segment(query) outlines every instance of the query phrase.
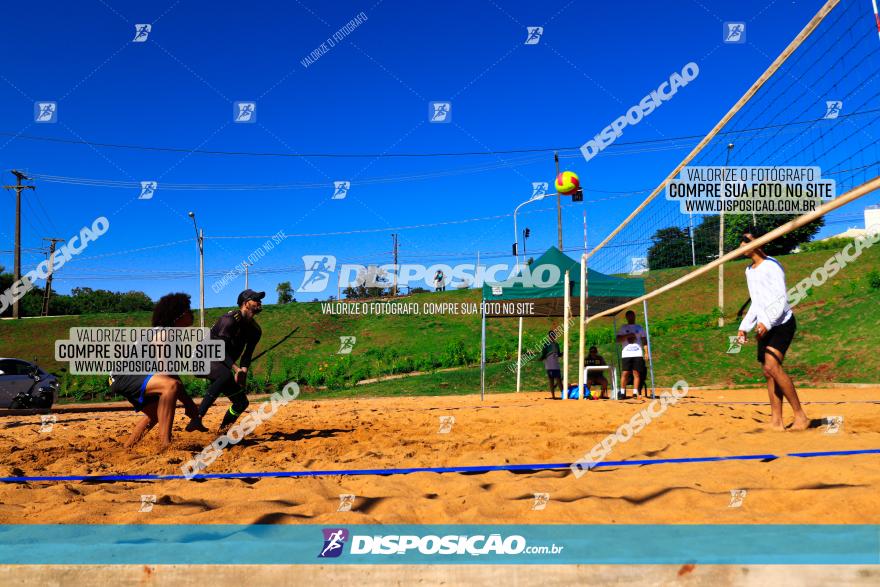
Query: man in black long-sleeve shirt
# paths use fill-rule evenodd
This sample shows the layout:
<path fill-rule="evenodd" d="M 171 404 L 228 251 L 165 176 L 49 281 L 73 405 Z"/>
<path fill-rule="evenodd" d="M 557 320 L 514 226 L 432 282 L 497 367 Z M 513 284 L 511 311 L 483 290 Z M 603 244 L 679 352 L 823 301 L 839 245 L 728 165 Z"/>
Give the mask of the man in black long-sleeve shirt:
<path fill-rule="evenodd" d="M 220 317 L 211 329 L 211 339 L 225 341 L 225 360 L 212 363 L 210 373 L 207 377 L 211 382 L 200 405 L 199 412 L 202 418 L 221 393 L 225 395 L 232 401 L 232 405 L 225 414 L 220 427 L 221 432 L 235 422 L 249 405 L 245 388 L 247 374 L 255 348 L 261 337 L 262 332 L 254 317 L 262 310 L 262 303 L 265 293 L 247 289 L 237 296 L 239 309 L 228 312 Z"/>

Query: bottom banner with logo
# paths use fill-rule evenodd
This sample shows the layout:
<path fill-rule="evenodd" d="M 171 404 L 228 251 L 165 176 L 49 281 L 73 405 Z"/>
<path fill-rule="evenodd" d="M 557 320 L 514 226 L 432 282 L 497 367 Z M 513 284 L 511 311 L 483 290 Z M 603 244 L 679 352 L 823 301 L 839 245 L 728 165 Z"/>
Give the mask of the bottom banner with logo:
<path fill-rule="evenodd" d="M 462 564 L 880 564 L 880 526 L 874 525 L 349 525 L 345 526 L 289 525 L 0 525 L 0 564 Z"/>

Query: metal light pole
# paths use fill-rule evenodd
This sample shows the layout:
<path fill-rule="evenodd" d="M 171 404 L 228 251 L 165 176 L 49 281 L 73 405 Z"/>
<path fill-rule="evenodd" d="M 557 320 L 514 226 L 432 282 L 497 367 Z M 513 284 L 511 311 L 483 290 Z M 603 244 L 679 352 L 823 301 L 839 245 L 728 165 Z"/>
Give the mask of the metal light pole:
<path fill-rule="evenodd" d="M 199 252 L 199 282 L 200 280 L 199 291 L 200 327 L 204 328 L 205 326 L 204 312 L 205 308 L 204 295 L 204 254 L 203 245 L 204 235 L 203 230 L 199 229 L 196 223 L 194 212 L 191 211 L 187 213 L 193 222 L 196 233 Z"/>
<path fill-rule="evenodd" d="M 532 195 L 530 199 L 520 204 L 515 208 L 513 216 L 514 222 L 515 242 L 516 262 L 518 267 L 520 265 L 519 256 L 520 249 L 518 245 L 519 237 L 517 226 L 516 216 L 519 209 L 523 206 L 531 202 L 538 201 L 544 198 L 545 194 Z M 517 374 L 516 392 L 519 392 L 521 388 L 521 357 L 522 339 L 523 319 L 520 315 L 519 319 L 518 330 Z"/>
<path fill-rule="evenodd" d="M 515 208 L 513 216 L 514 222 L 515 241 L 516 257 L 516 261 L 518 266 L 520 263 L 519 254 L 520 250 L 519 246 L 519 233 L 517 227 L 517 223 L 516 216 L 520 208 L 525 205 L 529 203 L 543 199 L 547 194 L 539 194 L 534 196 L 528 200 L 520 204 Z"/>

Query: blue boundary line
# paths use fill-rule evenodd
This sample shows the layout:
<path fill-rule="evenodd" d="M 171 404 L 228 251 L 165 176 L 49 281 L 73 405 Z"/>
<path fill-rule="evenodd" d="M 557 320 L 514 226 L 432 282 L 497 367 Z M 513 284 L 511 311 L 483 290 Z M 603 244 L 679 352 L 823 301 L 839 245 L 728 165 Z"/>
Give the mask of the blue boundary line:
<path fill-rule="evenodd" d="M 751 401 L 744 400 L 732 401 L 721 401 L 693 400 L 689 398 L 682 398 L 678 403 L 713 405 L 770 405 L 768 401 L 757 400 Z M 822 400 L 820 401 L 802 401 L 801 405 L 828 405 L 851 404 L 880 404 L 880 400 Z"/>
<path fill-rule="evenodd" d="M 368 475 L 383 476 L 418 473 L 482 473 L 498 471 L 524 471 L 567 470 L 571 468 L 571 463 L 551 463 L 546 464 L 496 465 L 377 469 L 353 469 L 331 470 L 223 473 L 194 475 L 191 480 L 267 478 L 289 478 L 335 476 L 364 476 Z M 103 482 L 183 480 L 188 478 L 183 475 L 143 475 L 82 475 L 60 476 L 21 476 L 0 478 L 1 483 L 57 482 L 72 481 Z M 770 454 L 656 459 L 619 461 L 606 461 L 593 465 L 589 469 L 616 467 L 732 461 L 761 461 L 777 459 L 781 456 Z M 783 456 L 804 458 L 874 454 L 880 454 L 880 449 L 862 449 L 860 450 L 791 453 Z"/>

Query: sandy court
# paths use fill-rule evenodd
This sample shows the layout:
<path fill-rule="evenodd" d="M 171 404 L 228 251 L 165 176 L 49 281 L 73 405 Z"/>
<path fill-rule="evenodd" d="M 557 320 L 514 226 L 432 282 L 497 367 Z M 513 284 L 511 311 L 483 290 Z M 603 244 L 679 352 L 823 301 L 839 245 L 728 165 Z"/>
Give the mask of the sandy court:
<path fill-rule="evenodd" d="M 880 523 L 880 454 L 802 458 L 783 455 L 798 452 L 880 449 L 880 388 L 800 390 L 809 417 L 844 416 L 843 429 L 832 435 L 823 426 L 803 432 L 769 432 L 769 405 L 724 402 L 766 401 L 766 390 L 693 391 L 626 443 L 615 445 L 607 461 L 766 454 L 780 455 L 776 460 L 730 461 L 599 468 L 578 479 L 569 471 L 459 473 L 186 481 L 7 483 L 0 485 L 0 512 L 6 523 L 242 523 L 568 523 Z M 481 403 L 477 396 L 294 401 L 211 464 L 206 473 L 398 468 L 551 463 L 569 463 L 576 460 L 648 403 L 600 401 L 549 401 L 546 393 L 494 394 Z M 172 451 L 158 456 L 152 453 L 159 442 L 154 431 L 131 453 L 121 445 L 137 416 L 133 412 L 61 413 L 50 432 L 40 432 L 40 416 L 3 416 L 0 420 L 0 472 L 1 476 L 145 474 L 181 474 L 181 465 L 215 438 L 215 433 L 184 433 L 185 416 L 178 408 Z M 351 511 L 339 512 L 340 494 L 356 495 Z M 748 491 L 740 507 L 730 507 L 732 489 Z M 214 407 L 205 423 L 214 430 L 224 408 Z M 141 495 L 157 496 L 151 512 L 141 512 Z M 545 508 L 534 509 L 536 492 L 550 494 Z M 450 432 L 440 433 L 441 416 L 455 417 Z"/>

